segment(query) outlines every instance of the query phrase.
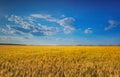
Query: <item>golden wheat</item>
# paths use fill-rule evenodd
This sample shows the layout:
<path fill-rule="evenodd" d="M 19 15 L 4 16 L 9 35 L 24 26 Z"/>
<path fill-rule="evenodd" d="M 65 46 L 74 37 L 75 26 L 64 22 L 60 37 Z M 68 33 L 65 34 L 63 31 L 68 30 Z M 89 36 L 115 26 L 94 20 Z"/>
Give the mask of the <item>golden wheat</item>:
<path fill-rule="evenodd" d="M 120 77 L 120 47 L 118 46 L 0 46 L 0 77 Z"/>

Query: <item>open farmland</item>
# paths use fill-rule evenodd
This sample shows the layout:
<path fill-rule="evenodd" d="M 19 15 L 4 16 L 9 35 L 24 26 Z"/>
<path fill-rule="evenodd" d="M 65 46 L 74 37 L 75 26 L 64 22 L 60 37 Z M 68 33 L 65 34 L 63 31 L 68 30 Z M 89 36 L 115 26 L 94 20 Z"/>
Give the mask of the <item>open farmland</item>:
<path fill-rule="evenodd" d="M 120 77 L 120 46 L 0 46 L 0 77 Z"/>

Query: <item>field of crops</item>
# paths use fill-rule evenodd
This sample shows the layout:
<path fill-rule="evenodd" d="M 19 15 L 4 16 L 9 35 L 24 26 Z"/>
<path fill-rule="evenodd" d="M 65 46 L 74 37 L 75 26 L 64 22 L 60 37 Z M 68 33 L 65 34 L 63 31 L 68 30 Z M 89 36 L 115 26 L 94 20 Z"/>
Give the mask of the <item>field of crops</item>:
<path fill-rule="evenodd" d="M 0 46 L 0 77 L 120 77 L 120 46 Z"/>

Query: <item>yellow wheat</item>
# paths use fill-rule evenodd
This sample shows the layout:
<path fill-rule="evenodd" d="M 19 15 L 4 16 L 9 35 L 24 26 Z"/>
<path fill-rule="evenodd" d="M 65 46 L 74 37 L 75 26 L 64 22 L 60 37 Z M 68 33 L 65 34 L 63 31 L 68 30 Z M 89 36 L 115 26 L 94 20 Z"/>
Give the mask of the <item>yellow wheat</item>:
<path fill-rule="evenodd" d="M 120 47 L 118 46 L 0 46 L 0 77 L 120 77 Z"/>

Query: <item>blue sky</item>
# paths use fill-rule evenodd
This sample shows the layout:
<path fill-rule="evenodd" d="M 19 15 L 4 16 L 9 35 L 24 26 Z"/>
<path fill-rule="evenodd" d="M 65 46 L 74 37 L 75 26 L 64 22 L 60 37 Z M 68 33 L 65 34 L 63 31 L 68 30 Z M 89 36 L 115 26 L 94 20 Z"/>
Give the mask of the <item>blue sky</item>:
<path fill-rule="evenodd" d="M 0 0 L 0 43 L 18 43 L 23 44 L 44 45 L 120 45 L 120 8 L 119 10 L 120 4 L 119 6 L 120 2 L 119 0 Z"/>

